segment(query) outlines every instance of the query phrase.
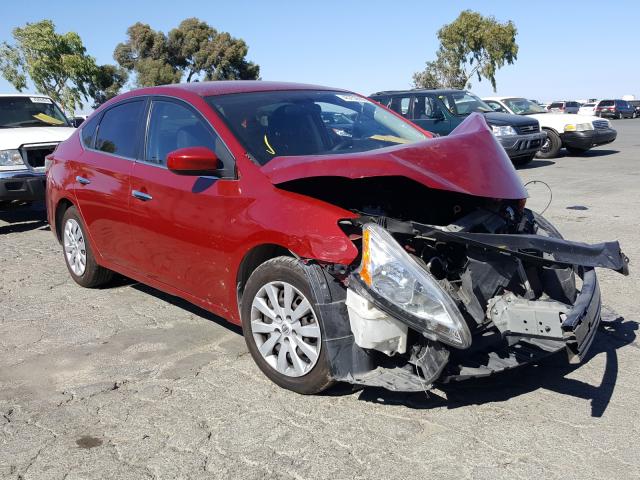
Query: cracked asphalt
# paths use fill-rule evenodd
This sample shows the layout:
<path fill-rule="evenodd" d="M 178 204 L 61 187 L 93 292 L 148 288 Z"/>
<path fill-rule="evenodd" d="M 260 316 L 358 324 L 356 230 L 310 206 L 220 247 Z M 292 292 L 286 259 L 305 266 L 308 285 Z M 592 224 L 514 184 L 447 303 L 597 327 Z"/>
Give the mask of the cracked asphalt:
<path fill-rule="evenodd" d="M 636 443 L 640 437 L 638 324 L 640 320 L 639 241 L 640 119 L 615 121 L 619 136 L 615 143 L 592 150 L 588 155 L 535 162 L 519 171 L 524 181 L 543 180 L 553 189 L 553 200 L 546 214 L 568 238 L 593 242 L 619 239 L 631 262 L 631 276 L 599 272 L 606 320 L 585 364 L 568 366 L 562 354 L 508 375 L 441 388 L 426 394 L 392 394 L 381 390 L 338 388 L 323 396 L 301 396 L 278 388 L 261 374 L 248 354 L 240 330 L 193 306 L 122 278 L 106 289 L 88 290 L 75 285 L 67 273 L 60 250 L 38 209 L 0 212 L 0 478 L 17 479 L 263 478 L 297 479 L 434 478 L 442 479 L 587 478 L 640 478 L 640 461 Z M 545 185 L 529 184 L 531 208 L 543 209 L 549 197 Z"/>

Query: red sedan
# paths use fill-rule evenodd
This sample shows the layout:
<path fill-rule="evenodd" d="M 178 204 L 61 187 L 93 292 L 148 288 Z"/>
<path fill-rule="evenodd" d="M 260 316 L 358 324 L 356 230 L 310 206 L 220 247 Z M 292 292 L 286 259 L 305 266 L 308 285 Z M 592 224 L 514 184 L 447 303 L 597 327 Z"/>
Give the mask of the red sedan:
<path fill-rule="evenodd" d="M 314 86 L 260 82 L 207 82 L 140 89 L 118 96 L 101 107 L 47 159 L 47 202 L 51 229 L 63 246 L 65 262 L 74 281 L 85 287 L 103 286 L 117 272 L 189 301 L 242 326 L 248 348 L 261 370 L 277 384 L 301 393 L 316 393 L 339 381 L 406 391 L 422 390 L 435 382 L 488 374 L 527 363 L 564 348 L 572 359 L 581 359 L 593 340 L 599 318 L 600 296 L 594 266 L 627 273 L 627 261 L 616 242 L 588 245 L 565 241 L 545 219 L 525 208 L 526 192 L 508 158 L 480 116 L 472 115 L 448 137 L 436 138 L 378 104 L 351 92 Z M 582 277 L 580 291 L 576 287 L 575 276 Z"/>

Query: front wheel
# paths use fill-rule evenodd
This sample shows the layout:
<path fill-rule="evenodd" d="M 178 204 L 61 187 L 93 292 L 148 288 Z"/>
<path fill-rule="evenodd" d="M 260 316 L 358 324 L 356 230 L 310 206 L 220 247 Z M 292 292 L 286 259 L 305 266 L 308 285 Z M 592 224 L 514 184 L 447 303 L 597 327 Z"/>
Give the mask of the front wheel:
<path fill-rule="evenodd" d="M 252 274 L 247 283 L 242 296 L 241 314 L 244 337 L 250 353 L 262 372 L 275 383 L 284 388 L 303 394 L 315 394 L 327 389 L 334 383 L 331 378 L 326 349 L 322 348 L 323 328 L 316 312 L 316 307 L 305 271 L 297 259 L 289 257 L 276 257 L 260 265 Z"/>
<path fill-rule="evenodd" d="M 84 287 L 93 288 L 101 286 L 109 282 L 113 276 L 113 272 L 97 264 L 82 220 L 76 208 L 72 206 L 65 211 L 62 222 L 62 237 L 65 262 L 71 276 L 75 282 Z"/>
<path fill-rule="evenodd" d="M 551 130 L 545 130 L 547 137 L 545 141 L 540 149 L 536 154 L 536 158 L 546 159 L 553 158 L 557 157 L 560 149 L 562 145 L 562 141 L 557 133 Z"/>

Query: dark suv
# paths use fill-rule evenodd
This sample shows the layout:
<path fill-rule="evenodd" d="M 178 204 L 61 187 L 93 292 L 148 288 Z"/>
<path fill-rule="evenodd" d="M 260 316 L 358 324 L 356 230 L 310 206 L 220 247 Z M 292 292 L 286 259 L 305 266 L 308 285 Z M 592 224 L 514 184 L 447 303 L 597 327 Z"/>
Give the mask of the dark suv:
<path fill-rule="evenodd" d="M 635 118 L 640 117 L 640 100 L 631 100 L 627 102 L 635 109 Z"/>
<path fill-rule="evenodd" d="M 447 135 L 465 119 L 472 111 L 484 114 L 486 121 L 514 164 L 522 165 L 531 161 L 544 142 L 546 134 L 541 131 L 537 120 L 516 115 L 495 112 L 479 98 L 467 91 L 450 89 L 430 90 L 417 89 L 406 91 L 386 91 L 373 94 L 370 97 L 405 117 L 425 130 L 441 135 Z"/>
<path fill-rule="evenodd" d="M 625 118 L 635 118 L 636 114 L 635 108 L 625 100 L 616 99 L 614 100 L 601 100 L 596 107 L 595 112 L 596 115 L 602 117 L 607 117 L 620 119 Z"/>

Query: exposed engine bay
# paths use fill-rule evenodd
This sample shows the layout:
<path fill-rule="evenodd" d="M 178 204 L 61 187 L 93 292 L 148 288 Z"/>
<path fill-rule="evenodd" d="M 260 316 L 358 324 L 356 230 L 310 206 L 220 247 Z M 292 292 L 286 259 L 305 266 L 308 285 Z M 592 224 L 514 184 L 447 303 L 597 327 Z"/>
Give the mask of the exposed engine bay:
<path fill-rule="evenodd" d="M 403 391 L 421 391 L 435 383 L 484 376 L 534 361 L 565 348 L 570 362 L 579 362 L 586 354 L 595 336 L 600 319 L 601 299 L 594 268 L 606 268 L 628 275 L 628 262 L 617 241 L 592 245 L 564 240 L 548 221 L 525 207 L 525 200 L 499 200 L 431 189 L 403 177 L 348 179 L 320 177 L 284 183 L 278 187 L 317 198 L 358 213 L 358 218 L 341 221 L 340 226 L 358 248 L 361 256 L 350 265 L 322 265 L 311 262 L 306 265 L 326 332 L 324 346 L 329 350 L 333 376 L 339 380 Z"/>

